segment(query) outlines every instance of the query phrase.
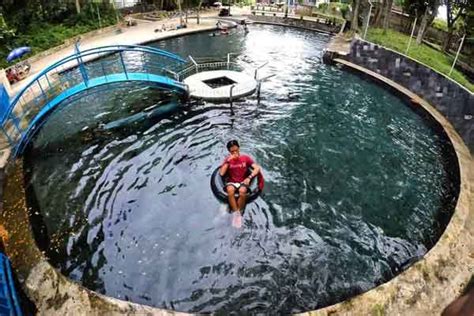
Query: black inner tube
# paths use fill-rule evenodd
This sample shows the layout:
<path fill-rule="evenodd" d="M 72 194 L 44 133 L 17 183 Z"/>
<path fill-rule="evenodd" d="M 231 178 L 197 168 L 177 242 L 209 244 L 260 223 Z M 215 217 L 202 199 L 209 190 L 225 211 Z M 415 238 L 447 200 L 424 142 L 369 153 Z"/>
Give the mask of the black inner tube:
<path fill-rule="evenodd" d="M 220 166 L 218 166 L 213 172 L 211 178 L 210 184 L 213 192 L 216 197 L 217 198 L 224 203 L 228 203 L 228 195 L 225 189 L 226 177 L 222 177 L 219 172 Z M 262 178 L 260 174 L 253 178 L 250 183 L 249 190 L 247 198 L 247 203 L 254 201 L 260 194 L 262 192 L 261 188 L 263 188 L 263 176 Z M 252 172 L 251 168 L 248 169 L 248 175 Z M 235 196 L 237 197 L 240 195 L 236 192 Z M 260 180 L 262 183 L 259 183 Z"/>

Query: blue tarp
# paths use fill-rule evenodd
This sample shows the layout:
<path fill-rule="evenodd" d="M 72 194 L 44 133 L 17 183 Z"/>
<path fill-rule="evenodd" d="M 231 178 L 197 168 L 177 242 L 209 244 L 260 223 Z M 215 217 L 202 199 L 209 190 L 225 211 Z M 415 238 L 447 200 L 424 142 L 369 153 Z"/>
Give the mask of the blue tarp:
<path fill-rule="evenodd" d="M 26 46 L 22 47 L 20 47 L 15 49 L 10 52 L 6 59 L 9 62 L 13 61 L 13 60 L 21 57 L 27 53 L 31 52 L 31 48 Z"/>
<path fill-rule="evenodd" d="M 20 316 L 22 313 L 19 303 L 13 280 L 11 268 L 9 260 L 4 254 L 0 253 L 0 315 Z"/>
<path fill-rule="evenodd" d="M 5 119 L 5 115 L 7 112 L 9 108 L 10 104 L 9 96 L 3 84 L 0 84 L 0 118 L 1 122 L 0 123 L 3 124 Z"/>

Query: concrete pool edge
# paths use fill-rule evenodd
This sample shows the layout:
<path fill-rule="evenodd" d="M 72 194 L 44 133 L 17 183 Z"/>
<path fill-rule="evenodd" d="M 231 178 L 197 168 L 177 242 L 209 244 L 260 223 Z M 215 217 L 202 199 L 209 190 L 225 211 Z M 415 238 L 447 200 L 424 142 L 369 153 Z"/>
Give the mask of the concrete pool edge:
<path fill-rule="evenodd" d="M 334 61 L 375 80 L 405 95 L 418 104 L 441 125 L 452 143 L 457 157 L 460 173 L 460 190 L 456 207 L 447 227 L 437 243 L 428 252 L 424 257 L 396 277 L 385 283 L 364 293 L 339 303 L 318 310 L 305 312 L 298 315 L 333 315 L 403 314 L 430 315 L 439 314 L 453 300 L 459 295 L 474 273 L 474 214 L 470 211 L 474 201 L 474 175 L 472 170 L 473 160 L 469 150 L 460 136 L 449 121 L 434 107 L 411 91 L 384 77 L 363 67 L 354 64 L 341 59 L 334 59 Z"/>

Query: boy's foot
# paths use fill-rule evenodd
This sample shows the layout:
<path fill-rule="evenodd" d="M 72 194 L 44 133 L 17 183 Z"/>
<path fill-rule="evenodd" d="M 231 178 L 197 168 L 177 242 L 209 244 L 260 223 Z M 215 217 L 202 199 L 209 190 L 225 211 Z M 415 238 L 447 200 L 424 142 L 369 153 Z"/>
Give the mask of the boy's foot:
<path fill-rule="evenodd" d="M 242 224 L 242 216 L 240 212 L 241 211 L 234 211 L 232 214 L 233 218 L 232 219 L 232 226 L 236 228 L 241 228 Z"/>

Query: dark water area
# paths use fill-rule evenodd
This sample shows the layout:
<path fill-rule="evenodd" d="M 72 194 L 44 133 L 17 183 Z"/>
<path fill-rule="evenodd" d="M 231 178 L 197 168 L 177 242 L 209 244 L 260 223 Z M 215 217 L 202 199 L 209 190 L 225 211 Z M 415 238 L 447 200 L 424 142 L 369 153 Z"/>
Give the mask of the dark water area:
<path fill-rule="evenodd" d="M 54 266 L 70 278 L 97 292 L 134 302 L 181 311 L 226 313 L 230 311 L 276 313 L 300 312 L 332 304 L 388 281 L 426 253 L 442 233 L 456 203 L 458 187 L 457 167 L 450 144 L 442 133 L 435 131 L 425 117 L 385 90 L 354 75 L 321 63 L 322 51 L 330 37 L 307 31 L 269 26 L 251 26 L 249 35 L 237 31 L 228 36 L 210 37 L 207 32 L 158 42 L 155 46 L 184 56 L 221 57 L 233 52 L 236 61 L 252 73 L 254 68 L 268 61 L 260 76 L 276 75 L 262 84 L 262 100 L 258 106 L 255 96 L 234 103 L 235 116 L 231 116 L 228 104 L 194 103 L 185 105 L 171 93 L 143 84 L 123 84 L 90 91 L 69 101 L 49 116 L 29 146 L 24 157 L 30 205 L 38 211 L 36 238 Z M 241 151 L 250 155 L 262 166 L 266 182 L 264 194 L 246 207 L 242 229 L 233 229 L 227 207 L 213 196 L 209 184 L 211 173 L 226 155 L 225 143 L 234 137 L 241 142 Z M 168 108 L 164 114 L 153 109 Z"/>

